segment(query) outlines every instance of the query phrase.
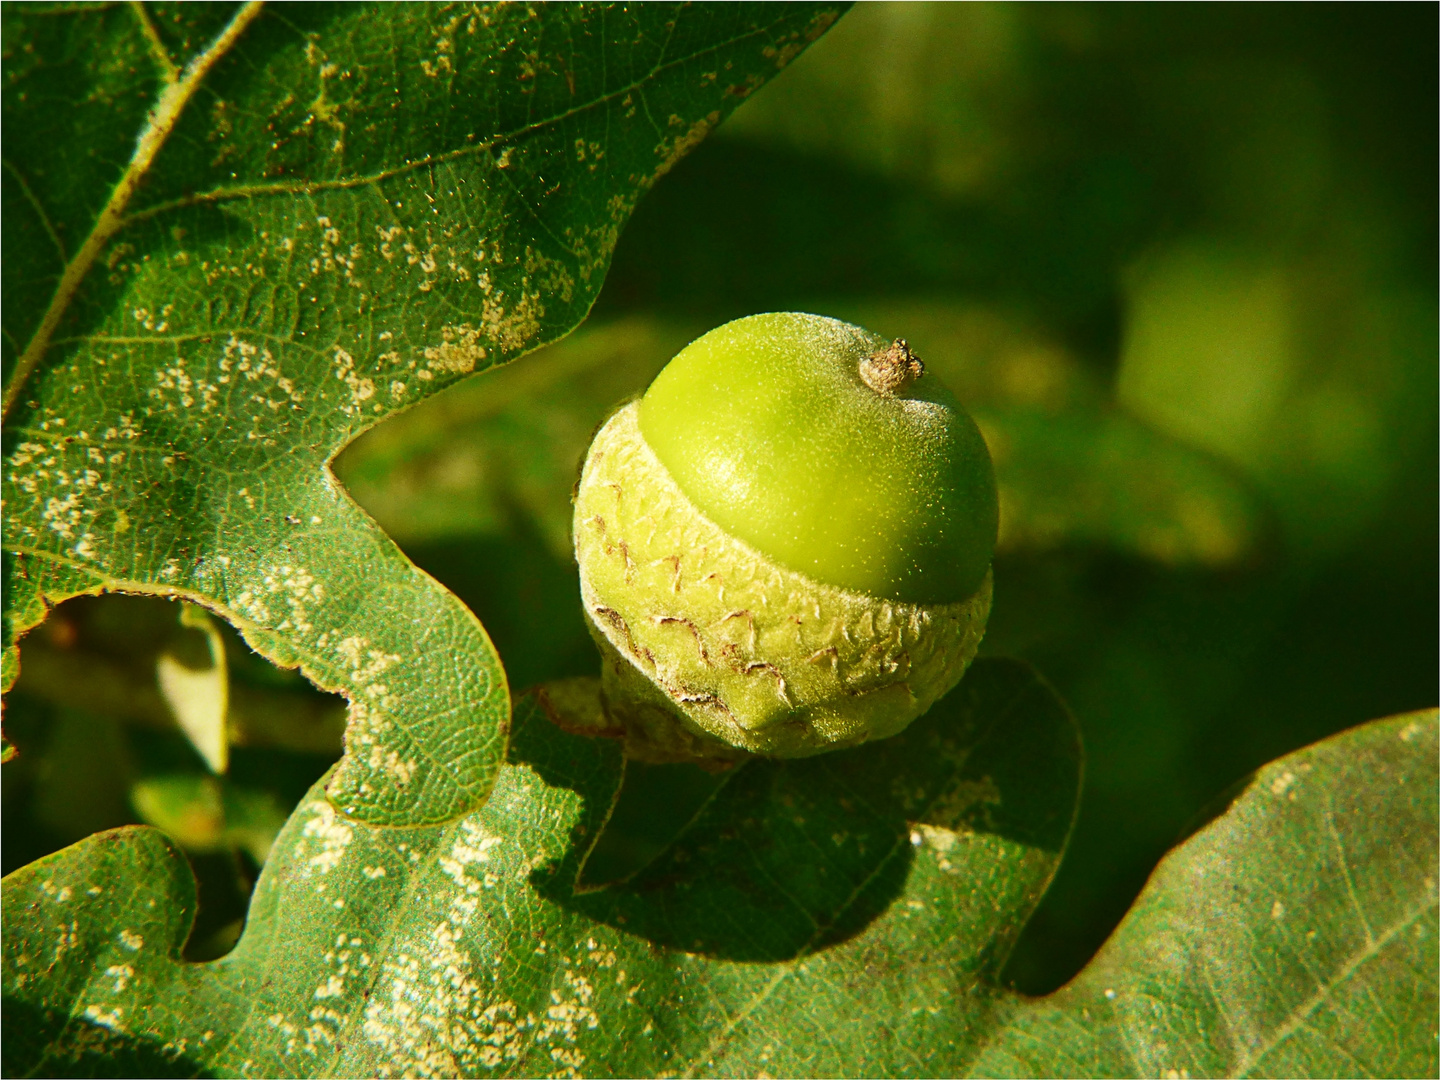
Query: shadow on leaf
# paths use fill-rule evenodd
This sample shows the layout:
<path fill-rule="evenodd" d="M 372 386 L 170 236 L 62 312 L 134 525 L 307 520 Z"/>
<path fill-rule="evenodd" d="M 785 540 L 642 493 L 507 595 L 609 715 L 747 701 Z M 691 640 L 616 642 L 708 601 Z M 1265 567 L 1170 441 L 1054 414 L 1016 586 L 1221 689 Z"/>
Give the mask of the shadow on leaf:
<path fill-rule="evenodd" d="M 555 867 L 533 880 L 554 902 L 667 948 L 738 961 L 776 963 L 851 939 L 886 912 L 904 893 L 920 858 L 955 880 L 952 888 L 981 877 L 1004 876 L 1029 857 L 1055 861 L 1068 835 L 1080 786 L 1080 747 L 1074 723 L 1062 704 L 1025 664 L 1007 660 L 979 661 L 960 687 L 900 736 L 847 751 L 794 761 L 756 761 L 744 767 L 718 791 L 672 847 L 631 880 L 608 889 L 577 893 Z M 1014 916 L 1014 933 L 1005 933 L 980 960 L 988 969 L 1002 962 L 1039 889 Z M 670 808 L 656 804 L 653 813 L 665 816 Z M 1006 856 L 996 859 L 997 842 Z"/>
<path fill-rule="evenodd" d="M 3 1007 L 4 1050 L 0 1065 L 5 1076 L 40 1075 L 55 1077 L 110 1077 L 125 1076 L 170 1077 L 206 1077 L 216 1075 L 185 1055 L 165 1050 L 159 1043 L 114 1030 L 101 1024 L 67 1016 L 6 996 Z"/>

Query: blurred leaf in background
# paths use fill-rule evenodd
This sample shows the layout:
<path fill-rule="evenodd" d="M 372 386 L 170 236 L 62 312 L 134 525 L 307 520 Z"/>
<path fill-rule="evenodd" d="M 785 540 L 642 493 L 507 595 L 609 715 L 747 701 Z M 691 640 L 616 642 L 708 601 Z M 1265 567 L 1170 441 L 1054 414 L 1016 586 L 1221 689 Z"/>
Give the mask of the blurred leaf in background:
<path fill-rule="evenodd" d="M 486 623 L 516 688 L 596 669 L 578 608 L 568 540 L 569 494 L 590 431 L 690 338 L 728 319 L 762 310 L 811 309 L 907 337 L 974 410 L 997 459 L 1004 523 L 988 652 L 1023 655 L 1045 671 L 1078 714 L 1088 746 L 1086 786 L 1071 851 L 1009 969 L 1022 989 L 1046 991 L 1072 975 L 1115 925 L 1160 857 L 1215 794 L 1260 764 L 1367 718 L 1433 704 L 1437 686 L 1435 8 L 1427 7 L 872 5 L 859 6 L 684 162 L 637 209 L 589 323 L 567 341 L 455 388 L 360 439 L 336 464 L 347 486 L 417 562 L 458 592 Z"/>
<path fill-rule="evenodd" d="M 165 830 L 188 854 L 199 881 L 200 918 L 185 955 L 200 961 L 225 953 L 237 938 L 255 879 L 292 807 L 340 755 L 347 708 L 340 697 L 319 692 L 296 671 L 276 668 L 249 649 L 232 628 L 192 605 L 159 598 L 113 595 L 77 598 L 60 605 L 24 643 L 20 680 L 6 699 L 5 731 L 20 753 L 5 766 L 3 844 L 5 873 L 101 830 L 143 822 Z"/>

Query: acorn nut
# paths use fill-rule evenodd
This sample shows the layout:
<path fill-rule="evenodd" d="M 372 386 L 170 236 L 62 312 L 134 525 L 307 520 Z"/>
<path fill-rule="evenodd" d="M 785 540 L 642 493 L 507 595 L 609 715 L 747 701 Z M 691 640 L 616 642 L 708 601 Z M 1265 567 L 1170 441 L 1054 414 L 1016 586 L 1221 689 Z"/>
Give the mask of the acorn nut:
<path fill-rule="evenodd" d="M 576 493 L 574 535 L 587 623 L 603 654 L 602 693 L 611 724 L 624 728 L 629 756 L 650 762 L 691 760 L 717 767 L 753 755 L 796 758 L 897 734 L 957 683 L 976 653 L 991 605 L 991 560 L 999 521 L 995 483 L 987 448 L 972 419 L 907 346 L 831 318 L 775 312 L 736 320 L 705 334 L 673 358 L 642 396 L 614 413 L 593 439 Z"/>

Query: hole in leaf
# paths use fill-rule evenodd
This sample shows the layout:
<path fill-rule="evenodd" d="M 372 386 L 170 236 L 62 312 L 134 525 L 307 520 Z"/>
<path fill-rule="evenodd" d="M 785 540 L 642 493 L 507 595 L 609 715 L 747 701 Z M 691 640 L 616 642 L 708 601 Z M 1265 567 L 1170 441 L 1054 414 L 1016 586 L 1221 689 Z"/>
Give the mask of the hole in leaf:
<path fill-rule="evenodd" d="M 165 599 L 111 594 L 67 600 L 21 642 L 21 675 L 5 702 L 5 733 L 19 753 L 4 766 L 3 871 L 10 871 L 102 830 L 144 823 L 164 830 L 187 855 L 197 878 L 199 907 L 185 955 L 195 961 L 224 956 L 239 937 L 252 889 L 279 829 L 305 792 L 340 757 L 346 714 L 344 699 L 315 689 L 298 671 L 280 669 L 252 651 L 231 627 L 193 604 Z"/>

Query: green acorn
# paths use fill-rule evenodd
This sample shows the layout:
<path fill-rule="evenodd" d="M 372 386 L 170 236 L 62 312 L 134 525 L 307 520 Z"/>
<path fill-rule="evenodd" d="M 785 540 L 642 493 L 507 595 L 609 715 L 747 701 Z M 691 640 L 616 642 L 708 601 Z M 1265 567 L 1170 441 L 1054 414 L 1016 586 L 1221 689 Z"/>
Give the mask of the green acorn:
<path fill-rule="evenodd" d="M 721 763 L 755 755 L 803 757 L 896 734 L 956 684 L 975 655 L 991 604 L 991 563 L 999 516 L 989 452 L 972 419 L 903 341 L 887 341 L 859 327 L 814 315 L 778 312 L 739 319 L 711 331 L 679 352 L 641 398 L 619 409 L 595 435 L 575 499 L 574 535 L 585 612 L 602 654 L 605 709 L 626 732 L 628 754 L 641 760 Z"/>

